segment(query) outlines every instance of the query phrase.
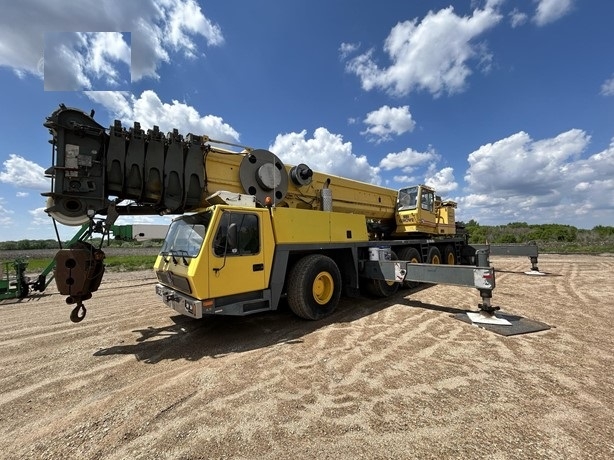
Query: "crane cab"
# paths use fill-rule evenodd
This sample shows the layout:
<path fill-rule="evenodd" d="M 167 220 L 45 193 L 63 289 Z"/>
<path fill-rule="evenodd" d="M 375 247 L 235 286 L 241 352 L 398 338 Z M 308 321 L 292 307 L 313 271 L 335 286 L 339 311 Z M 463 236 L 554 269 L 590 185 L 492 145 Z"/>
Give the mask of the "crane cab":
<path fill-rule="evenodd" d="M 452 201 L 442 201 L 440 197 L 435 195 L 435 190 L 425 185 L 418 185 L 400 189 L 398 193 L 396 215 L 397 228 L 394 235 L 402 235 L 410 233 L 432 235 L 452 235 L 456 233 L 455 224 L 455 213 L 456 203 Z"/>

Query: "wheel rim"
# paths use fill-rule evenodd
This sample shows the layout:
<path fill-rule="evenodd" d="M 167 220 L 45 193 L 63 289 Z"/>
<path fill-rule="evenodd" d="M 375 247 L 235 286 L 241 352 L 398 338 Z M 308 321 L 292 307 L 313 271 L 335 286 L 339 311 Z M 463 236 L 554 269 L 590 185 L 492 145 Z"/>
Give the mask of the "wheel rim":
<path fill-rule="evenodd" d="M 447 257 L 447 264 L 450 265 L 454 265 L 455 263 L 455 257 L 453 253 L 449 253 Z"/>
<path fill-rule="evenodd" d="M 321 305 L 325 305 L 332 298 L 334 291 L 334 283 L 333 278 L 330 273 L 322 271 L 315 278 L 313 283 L 312 290 L 313 297 L 316 302 Z"/>
<path fill-rule="evenodd" d="M 431 260 L 431 264 L 441 264 L 440 257 L 438 255 L 434 255 Z"/>

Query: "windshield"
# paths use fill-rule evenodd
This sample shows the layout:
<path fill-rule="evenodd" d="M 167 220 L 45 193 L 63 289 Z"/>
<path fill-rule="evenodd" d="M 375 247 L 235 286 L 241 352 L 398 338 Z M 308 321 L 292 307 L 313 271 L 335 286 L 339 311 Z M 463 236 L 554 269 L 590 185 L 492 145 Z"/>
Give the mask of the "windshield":
<path fill-rule="evenodd" d="M 181 217 L 173 221 L 170 226 L 163 245 L 159 254 L 187 257 L 193 258 L 197 256 L 199 252 L 209 224 L 212 216 L 211 210 L 207 212 Z"/>
<path fill-rule="evenodd" d="M 397 209 L 398 211 L 415 209 L 417 204 L 417 187 L 411 187 L 399 190 L 398 197 Z"/>

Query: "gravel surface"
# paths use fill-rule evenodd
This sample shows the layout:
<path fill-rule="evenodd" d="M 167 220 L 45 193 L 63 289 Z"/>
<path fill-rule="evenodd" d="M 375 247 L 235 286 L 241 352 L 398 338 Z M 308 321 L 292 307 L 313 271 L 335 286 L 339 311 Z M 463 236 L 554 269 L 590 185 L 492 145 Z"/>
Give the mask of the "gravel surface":
<path fill-rule="evenodd" d="M 548 276 L 525 276 L 530 264 L 526 258 L 492 257 L 498 271 L 493 303 L 504 311 L 551 324 L 552 330 L 507 338 L 454 319 L 451 314 L 475 309 L 480 297 L 475 290 L 439 285 L 410 295 L 405 291 L 385 300 L 343 300 L 334 315 L 320 322 L 308 322 L 295 317 L 287 310 L 247 317 L 214 317 L 197 321 L 175 314 L 156 299 L 152 271 L 108 274 L 101 287 L 87 303 L 88 315 L 79 325 L 68 321 L 70 308 L 52 286 L 44 295 L 0 302 L 0 457 L 27 459 L 91 458 L 182 459 L 202 458 L 287 459 L 442 459 L 614 459 L 614 339 L 612 333 L 614 306 L 614 257 L 543 255 L 538 265 Z"/>

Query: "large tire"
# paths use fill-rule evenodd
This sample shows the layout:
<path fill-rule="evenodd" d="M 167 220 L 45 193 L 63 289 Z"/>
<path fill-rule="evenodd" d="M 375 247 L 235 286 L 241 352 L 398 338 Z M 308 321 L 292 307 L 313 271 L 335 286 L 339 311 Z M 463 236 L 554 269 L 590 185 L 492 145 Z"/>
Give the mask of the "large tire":
<path fill-rule="evenodd" d="M 428 250 L 427 262 L 425 263 L 434 264 L 441 264 L 442 262 L 442 258 L 441 253 L 437 247 L 433 246 Z"/>
<path fill-rule="evenodd" d="M 456 256 L 453 245 L 450 244 L 445 246 L 444 251 L 443 258 L 443 262 L 448 265 L 455 265 L 456 263 Z"/>
<path fill-rule="evenodd" d="M 403 247 L 399 252 L 398 256 L 399 260 L 408 261 L 411 263 L 421 263 L 421 257 L 419 252 L 416 248 L 410 247 Z M 401 286 L 406 289 L 411 289 L 416 288 L 419 284 L 418 282 L 410 281 L 404 281 Z"/>
<path fill-rule="evenodd" d="M 298 316 L 305 319 L 316 320 L 331 314 L 337 306 L 341 293 L 341 274 L 335 262 L 329 257 L 319 254 L 312 254 L 304 257 L 295 264 L 288 275 L 288 304 L 291 310 Z"/>
<path fill-rule="evenodd" d="M 391 296 L 397 292 L 402 283 L 394 282 L 390 282 L 385 280 L 369 279 L 371 280 L 366 280 L 367 284 L 367 290 L 369 294 L 375 297 L 383 298 Z M 391 260 L 398 260 L 398 258 L 393 251 L 391 254 Z"/>

